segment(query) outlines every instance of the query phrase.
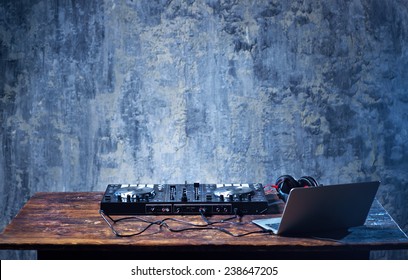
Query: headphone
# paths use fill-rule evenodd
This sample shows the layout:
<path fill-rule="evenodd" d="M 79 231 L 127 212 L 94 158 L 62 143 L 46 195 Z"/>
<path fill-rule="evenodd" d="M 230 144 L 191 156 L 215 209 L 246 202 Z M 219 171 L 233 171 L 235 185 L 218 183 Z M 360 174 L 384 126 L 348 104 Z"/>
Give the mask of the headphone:
<path fill-rule="evenodd" d="M 279 198 L 286 202 L 288 198 L 291 189 L 295 188 L 304 187 L 315 187 L 319 186 L 319 184 L 316 179 L 310 176 L 304 176 L 300 178 L 297 180 L 293 177 L 289 175 L 284 175 L 279 177 L 276 181 L 275 186 L 276 186 Z"/>

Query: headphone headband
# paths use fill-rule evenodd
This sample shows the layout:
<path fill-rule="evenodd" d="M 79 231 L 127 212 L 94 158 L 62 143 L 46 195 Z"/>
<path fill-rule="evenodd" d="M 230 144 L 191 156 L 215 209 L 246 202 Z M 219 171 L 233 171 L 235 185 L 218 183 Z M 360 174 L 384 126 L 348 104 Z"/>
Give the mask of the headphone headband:
<path fill-rule="evenodd" d="M 315 187 L 319 186 L 317 180 L 310 176 L 303 176 L 297 180 L 293 177 L 289 175 L 283 175 L 277 178 L 275 185 L 277 186 L 278 196 L 283 200 L 286 202 L 290 191 L 291 189 L 301 187 Z"/>

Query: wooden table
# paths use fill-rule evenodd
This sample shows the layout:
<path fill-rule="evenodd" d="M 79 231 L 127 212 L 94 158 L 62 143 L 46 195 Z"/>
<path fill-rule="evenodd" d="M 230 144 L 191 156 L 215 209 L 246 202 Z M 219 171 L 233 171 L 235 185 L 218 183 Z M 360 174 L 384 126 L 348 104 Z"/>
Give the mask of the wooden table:
<path fill-rule="evenodd" d="M 199 216 L 134 216 L 151 221 L 160 221 L 166 218 L 172 218 L 183 221 L 170 220 L 154 224 L 141 234 L 133 237 L 116 237 L 99 212 L 99 203 L 103 194 L 98 192 L 61 192 L 45 193 L 36 193 L 0 235 L 0 249 L 23 250 L 37 250 L 39 259 L 360 259 L 368 258 L 370 250 L 385 250 L 408 249 L 408 238 L 379 203 L 375 200 L 365 225 L 353 228 L 344 236 L 330 236 L 335 239 L 323 239 L 282 237 L 264 233 L 255 233 L 240 237 L 234 237 L 220 230 L 228 231 L 232 234 L 237 235 L 261 230 L 250 222 L 255 218 L 276 216 L 276 214 L 249 216 L 211 225 L 216 229 L 189 230 L 171 233 L 170 229 L 179 230 L 194 227 L 184 223 L 204 224 L 204 220 Z M 148 224 L 135 220 L 124 220 L 113 225 L 121 233 L 133 233 L 143 230 Z M 218 221 L 230 216 L 210 216 L 208 221 Z"/>

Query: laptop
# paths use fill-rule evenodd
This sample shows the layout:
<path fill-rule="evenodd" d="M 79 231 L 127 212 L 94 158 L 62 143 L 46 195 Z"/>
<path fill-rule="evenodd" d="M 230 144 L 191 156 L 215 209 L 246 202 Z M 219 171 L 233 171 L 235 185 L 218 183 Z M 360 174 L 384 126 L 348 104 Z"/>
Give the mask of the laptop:
<path fill-rule="evenodd" d="M 300 235 L 309 234 L 327 231 L 346 230 L 351 227 L 360 226 L 364 224 L 380 184 L 379 181 L 368 182 L 347 184 L 331 185 L 306 188 L 293 188 L 290 192 L 282 216 L 278 218 L 259 219 L 251 221 L 255 224 L 278 235 Z"/>

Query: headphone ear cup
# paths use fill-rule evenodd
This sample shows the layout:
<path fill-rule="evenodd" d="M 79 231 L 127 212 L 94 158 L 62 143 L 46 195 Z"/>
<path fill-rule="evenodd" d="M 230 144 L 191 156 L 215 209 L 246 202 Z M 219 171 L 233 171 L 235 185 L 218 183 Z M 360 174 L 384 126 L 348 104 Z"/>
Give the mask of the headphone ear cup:
<path fill-rule="evenodd" d="M 283 175 L 278 178 L 275 184 L 277 187 L 278 185 L 278 191 L 288 195 L 291 189 L 294 188 L 298 187 L 300 186 L 298 182 L 292 176 L 288 175 Z"/>
<path fill-rule="evenodd" d="M 319 186 L 318 182 L 313 177 L 309 176 L 302 176 L 298 181 L 299 185 L 302 187 L 315 187 Z"/>

